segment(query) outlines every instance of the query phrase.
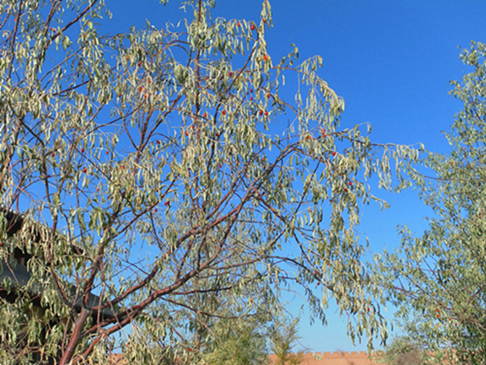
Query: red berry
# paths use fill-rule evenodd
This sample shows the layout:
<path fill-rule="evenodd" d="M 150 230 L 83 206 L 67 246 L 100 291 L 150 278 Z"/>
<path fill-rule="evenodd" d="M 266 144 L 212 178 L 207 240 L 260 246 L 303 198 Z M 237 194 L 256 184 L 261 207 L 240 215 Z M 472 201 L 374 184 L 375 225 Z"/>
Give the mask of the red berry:
<path fill-rule="evenodd" d="M 226 111 L 224 109 L 222 112 L 223 115 L 226 115 Z"/>
<path fill-rule="evenodd" d="M 81 148 L 81 153 L 84 153 L 85 149 L 83 148 Z"/>
<path fill-rule="evenodd" d="M 158 211 L 158 209 L 156 208 L 154 208 L 154 212 L 157 213 Z"/>
<path fill-rule="evenodd" d="M 268 60 L 268 56 L 266 55 L 264 55 L 264 60 L 267 61 Z"/>
<path fill-rule="evenodd" d="M 333 152 L 332 155 L 335 156 L 336 154 L 336 152 Z"/>
<path fill-rule="evenodd" d="M 269 94 L 267 94 L 267 98 L 270 98 L 271 95 Z"/>
<path fill-rule="evenodd" d="M 109 151 L 106 151 L 107 156 L 109 153 Z"/>
<path fill-rule="evenodd" d="M 265 112 L 265 116 L 268 116 L 268 112 L 266 110 Z"/>
<path fill-rule="evenodd" d="M 148 81 L 149 85 L 151 82 L 151 80 L 149 78 Z"/>
<path fill-rule="evenodd" d="M 160 143 L 160 139 L 159 141 L 158 139 L 156 143 L 160 145 L 161 141 Z"/>
<path fill-rule="evenodd" d="M 308 141 L 309 140 L 311 139 L 311 136 L 308 136 L 306 137 Z"/>
<path fill-rule="evenodd" d="M 139 91 L 142 91 L 142 87 L 140 85 L 139 87 Z"/>
<path fill-rule="evenodd" d="M 206 111 L 203 115 L 204 118 L 208 117 L 207 116 Z"/>
<path fill-rule="evenodd" d="M 218 164 L 218 166 L 221 170 L 222 165 L 220 164 Z"/>
<path fill-rule="evenodd" d="M 239 28 L 241 25 L 241 23 L 239 21 L 238 24 Z"/>
<path fill-rule="evenodd" d="M 168 201 L 167 201 L 163 204 L 166 206 L 167 206 L 171 203 Z"/>
<path fill-rule="evenodd" d="M 251 25 L 250 29 L 253 31 L 254 29 L 255 31 L 255 25 Z"/>
<path fill-rule="evenodd" d="M 185 131 L 185 135 L 188 136 L 189 135 L 188 131 Z"/>
<path fill-rule="evenodd" d="M 371 308 L 367 307 L 367 310 L 370 311 L 370 309 Z"/>
<path fill-rule="evenodd" d="M 127 55 L 126 60 L 129 60 L 129 57 Z"/>
<path fill-rule="evenodd" d="M 83 169 L 83 173 L 86 173 L 87 172 L 87 168 L 86 167 Z"/>
<path fill-rule="evenodd" d="M 250 101 L 254 100 L 253 99 L 253 97 L 250 97 Z"/>
<path fill-rule="evenodd" d="M 141 62 L 139 62 L 138 64 L 139 68 L 141 66 Z"/>
<path fill-rule="evenodd" d="M 352 182 L 348 182 L 349 186 L 352 186 Z"/>
<path fill-rule="evenodd" d="M 233 73 L 231 72 L 229 72 L 229 77 L 232 77 Z"/>
<path fill-rule="evenodd" d="M 250 93 L 253 93 L 253 89 L 250 89 Z"/>
<path fill-rule="evenodd" d="M 343 190 L 346 192 L 348 192 L 348 189 L 346 188 Z"/>
<path fill-rule="evenodd" d="M 261 116 L 263 114 L 263 110 L 260 110 L 259 113 Z"/>

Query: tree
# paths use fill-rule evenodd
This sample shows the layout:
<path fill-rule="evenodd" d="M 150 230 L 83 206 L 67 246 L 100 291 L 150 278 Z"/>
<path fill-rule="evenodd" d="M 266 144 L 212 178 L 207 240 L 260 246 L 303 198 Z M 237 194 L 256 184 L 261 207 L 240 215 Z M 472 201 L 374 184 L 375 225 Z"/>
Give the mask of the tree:
<path fill-rule="evenodd" d="M 269 332 L 271 351 L 276 355 L 276 362 L 272 365 L 297 365 L 301 364 L 304 354 L 302 350 L 296 353 L 292 353 L 292 348 L 299 337 L 297 336 L 299 319 L 297 318 L 291 321 L 287 319 L 277 321 L 273 325 Z"/>
<path fill-rule="evenodd" d="M 464 104 L 463 110 L 456 115 L 451 131 L 446 136 L 451 146 L 450 154 L 429 153 L 423 164 L 432 172 L 427 176 L 417 171 L 413 172 L 422 199 L 434 212 L 434 216 L 428 219 L 429 227 L 421 237 L 413 237 L 405 226 L 402 231 L 403 237 L 401 249 L 394 254 L 386 254 L 378 269 L 377 280 L 387 284 L 391 297 L 400 308 L 399 317 L 405 324 L 408 334 L 422 345 L 434 352 L 438 361 L 443 362 L 442 357 L 447 356 L 455 363 L 483 363 L 486 356 L 486 334 L 485 289 L 486 275 L 484 262 L 486 221 L 485 216 L 485 174 L 486 156 L 484 152 L 486 145 L 485 125 L 486 121 L 486 65 L 485 61 L 486 49 L 485 44 L 473 42 L 471 48 L 462 52 L 460 57 L 466 66 L 472 66 L 474 70 L 464 76 L 462 82 L 451 82 L 454 87 L 451 93 Z"/>
<path fill-rule="evenodd" d="M 415 343 L 405 336 L 393 338 L 390 344 L 385 347 L 385 352 L 377 355 L 376 358 L 379 363 L 390 365 L 422 365 L 427 363 L 426 360 L 427 354 Z"/>
<path fill-rule="evenodd" d="M 354 338 L 386 337 L 386 328 L 380 313 L 380 293 L 359 260 L 365 249 L 356 233 L 360 209 L 372 199 L 385 204 L 370 192 L 366 180 L 377 173 L 381 187 L 392 188 L 391 176 L 396 173 L 398 190 L 407 184 L 401 173 L 403 159 L 416 159 L 417 150 L 402 146 L 373 144 L 358 125 L 351 129 L 339 128 L 339 120 L 345 102 L 317 74 L 323 60 L 317 56 L 297 64 L 298 48 L 277 62 L 267 50 L 264 31 L 273 25 L 269 1 L 264 0 L 259 21 L 213 19 L 210 14 L 214 1 L 185 1 L 183 5 L 194 10 L 193 17 L 165 30 L 148 24 L 147 29 L 111 36 L 101 35 L 96 21 L 106 12 L 103 0 L 61 2 L 57 0 L 0 1 L 2 37 L 0 68 L 0 110 L 2 122 L 0 144 L 0 171 L 1 205 L 22 217 L 22 228 L 12 236 L 8 219 L 1 219 L 2 258 L 22 251 L 30 277 L 27 284 L 15 287 L 3 283 L 12 300 L 2 299 L 0 327 L 0 355 L 4 364 L 46 363 L 79 364 L 89 360 L 103 362 L 111 352 L 122 350 L 132 363 L 159 364 L 167 354 L 178 361 L 194 362 L 193 341 L 199 341 L 208 318 L 244 318 L 271 310 L 279 292 L 296 281 L 305 289 L 316 316 L 324 321 L 328 293 L 336 299 L 342 313 L 350 315 L 349 334 Z M 284 77 L 290 74 L 300 78 L 294 101 L 289 97 Z M 25 317 L 25 309 L 34 297 L 38 302 L 43 315 Z M 322 306 L 319 292 L 309 289 L 312 283 L 320 283 L 324 291 Z M 16 342 L 19 326 L 25 330 L 22 344 Z M 389 165 L 396 158 L 396 171 Z"/>
<path fill-rule="evenodd" d="M 215 341 L 208 341 L 204 344 L 209 348 L 203 352 L 200 363 L 209 364 L 240 365 L 263 365 L 268 362 L 267 341 L 265 328 L 260 322 L 256 321 L 241 320 L 235 323 L 231 321 L 218 321 L 216 325 L 211 329 L 211 333 L 214 335 Z"/>

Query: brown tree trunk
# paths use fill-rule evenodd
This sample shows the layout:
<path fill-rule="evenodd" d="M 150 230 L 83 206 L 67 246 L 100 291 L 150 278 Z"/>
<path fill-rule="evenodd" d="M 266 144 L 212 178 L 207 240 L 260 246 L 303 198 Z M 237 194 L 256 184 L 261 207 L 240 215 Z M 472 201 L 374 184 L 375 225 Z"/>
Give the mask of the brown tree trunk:
<path fill-rule="evenodd" d="M 59 365 L 67 365 L 71 360 L 75 350 L 80 340 L 83 326 L 90 312 L 84 308 L 82 308 L 81 312 L 74 326 L 72 336 L 66 349 L 63 354 L 61 359 Z"/>

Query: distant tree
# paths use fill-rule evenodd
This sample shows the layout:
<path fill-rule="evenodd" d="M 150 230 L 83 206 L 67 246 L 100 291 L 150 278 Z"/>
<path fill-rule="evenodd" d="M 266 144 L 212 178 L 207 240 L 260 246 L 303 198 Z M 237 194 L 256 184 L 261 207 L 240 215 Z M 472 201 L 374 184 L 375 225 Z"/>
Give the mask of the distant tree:
<path fill-rule="evenodd" d="M 463 103 L 463 110 L 456 115 L 451 131 L 445 134 L 452 148 L 449 154 L 430 153 L 423 162 L 429 173 L 414 171 L 414 178 L 423 202 L 433 209 L 434 215 L 428 219 L 429 227 L 421 237 L 413 237 L 407 227 L 403 228 L 402 248 L 397 252 L 386 254 L 377 268 L 376 281 L 387 287 L 392 299 L 400 308 L 398 315 L 408 333 L 420 345 L 434 351 L 437 363 L 444 363 L 446 358 L 456 364 L 483 364 L 486 357 L 486 265 L 485 257 L 486 209 L 486 45 L 473 42 L 470 49 L 463 50 L 460 57 L 465 65 L 473 68 L 472 72 L 466 74 L 461 82 L 451 82 L 454 87 L 451 93 Z"/>
<path fill-rule="evenodd" d="M 208 341 L 203 344 L 208 348 L 202 349 L 201 364 L 242 365 L 262 365 L 267 364 L 268 358 L 266 328 L 258 322 L 242 318 L 237 321 L 218 321 L 216 325 L 211 328 L 211 332 L 214 337 L 214 341 Z"/>
<path fill-rule="evenodd" d="M 425 351 L 416 344 L 409 338 L 404 336 L 393 338 L 390 344 L 385 347 L 385 352 L 375 357 L 376 360 L 380 363 L 388 365 L 423 365 L 427 364 Z"/>
<path fill-rule="evenodd" d="M 338 126 L 345 102 L 317 74 L 323 60 L 317 56 L 297 64 L 298 48 L 278 61 L 268 50 L 264 32 L 273 25 L 269 0 L 264 0 L 259 20 L 212 18 L 213 0 L 183 1 L 182 5 L 193 12 L 176 27 L 134 29 L 128 34 L 102 35 L 97 20 L 105 15 L 104 0 L 21 0 L 0 0 L 0 122 L 0 205 L 23 215 L 22 229 L 11 237 L 6 219 L 0 219 L 0 253 L 4 260 L 19 250 L 31 256 L 25 267 L 31 277 L 19 290 L 4 282 L 6 297 L 17 290 L 16 299 L 2 299 L 0 310 L 0 360 L 2 364 L 53 363 L 61 365 L 106 361 L 110 353 L 122 349 L 131 364 L 160 364 L 166 353 L 178 361 L 198 363 L 199 357 L 193 349 L 201 345 L 209 318 L 245 318 L 278 308 L 278 293 L 295 282 L 303 287 L 315 315 L 324 320 L 327 301 L 321 302 L 322 290 L 335 298 L 343 314 L 348 314 L 350 337 L 385 338 L 387 333 L 379 308 L 380 293 L 360 261 L 364 250 L 356 231 L 362 207 L 371 200 L 386 204 L 372 194 L 366 179 L 375 174 L 380 187 L 392 188 L 391 177 L 396 172 L 397 190 L 407 185 L 401 173 L 404 161 L 415 159 L 419 152 L 409 147 L 372 143 L 359 125 L 349 129 Z M 25 310 L 32 306 L 32 295 L 37 299 L 43 315 L 26 317 Z M 284 81 L 290 77 L 299 81 L 293 96 Z M 18 344 L 19 326 L 24 331 Z"/>
<path fill-rule="evenodd" d="M 298 365 L 302 363 L 304 354 L 303 351 L 293 352 L 293 348 L 296 342 L 299 338 L 298 333 L 298 327 L 299 319 L 297 318 L 293 320 L 283 319 L 277 320 L 269 330 L 269 336 L 271 352 L 275 354 L 277 361 L 272 365 Z"/>

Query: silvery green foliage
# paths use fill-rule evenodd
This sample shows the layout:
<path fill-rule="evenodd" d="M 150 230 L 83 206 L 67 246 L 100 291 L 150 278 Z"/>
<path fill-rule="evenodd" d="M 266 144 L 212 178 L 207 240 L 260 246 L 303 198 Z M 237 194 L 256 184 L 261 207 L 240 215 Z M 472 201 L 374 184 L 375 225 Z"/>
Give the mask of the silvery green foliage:
<path fill-rule="evenodd" d="M 484 235 L 486 229 L 485 208 L 486 199 L 484 168 L 486 161 L 485 151 L 486 143 L 485 125 L 486 121 L 485 97 L 486 93 L 486 48 L 484 44 L 473 42 L 470 49 L 463 50 L 459 59 L 473 70 L 464 76 L 462 82 L 451 82 L 454 88 L 450 93 L 463 103 L 463 110 L 456 115 L 451 130 L 445 134 L 451 146 L 450 154 L 430 153 L 423 162 L 430 172 L 426 175 L 415 170 L 414 179 L 420 190 L 422 200 L 433 209 L 434 215 L 428 219 L 429 227 L 422 237 L 414 237 L 405 226 L 401 231 L 403 236 L 402 247 L 398 252 L 385 255 L 378 267 L 376 281 L 386 283 L 391 297 L 400 308 L 398 315 L 411 337 L 418 343 L 435 352 L 437 362 L 443 362 L 445 357 L 457 363 L 474 364 L 484 362 L 486 351 L 486 338 L 485 285 L 486 279 L 484 253 L 486 249 Z"/>
<path fill-rule="evenodd" d="M 325 320 L 327 301 L 333 296 L 344 314 L 349 316 L 349 334 L 353 338 L 386 338 L 386 328 L 380 312 L 381 291 L 371 281 L 359 259 L 365 250 L 356 232 L 361 208 L 372 200 L 385 204 L 371 193 L 366 180 L 376 174 L 380 187 L 391 189 L 391 176 L 396 175 L 398 190 L 408 184 L 401 174 L 403 161 L 417 159 L 417 150 L 402 146 L 373 144 L 359 126 L 348 129 L 338 126 L 345 102 L 317 74 L 323 60 L 318 56 L 298 63 L 298 49 L 293 45 L 290 55 L 278 60 L 268 53 L 264 32 L 273 25 L 269 1 L 264 0 L 259 20 L 211 18 L 212 1 L 189 1 L 182 4 L 191 16 L 177 27 L 154 28 L 110 36 L 100 35 L 97 21 L 105 14 L 103 1 L 0 1 L 2 35 L 0 67 L 0 167 L 1 205 L 23 213 L 23 229 L 11 238 L 3 219 L 1 254 L 5 258 L 17 248 L 30 255 L 27 266 L 32 278 L 27 286 L 11 288 L 17 300 L 12 303 L 2 300 L 0 319 L 0 356 L 3 363 L 25 363 L 34 356 L 61 364 L 105 361 L 111 352 L 123 351 L 133 364 L 158 364 L 171 359 L 197 364 L 205 355 L 203 347 L 193 343 L 200 328 L 211 329 L 211 320 L 267 316 L 278 308 L 279 293 L 297 282 L 305 291 L 315 317 Z M 300 83 L 295 89 L 284 84 L 287 76 Z M 36 292 L 39 306 L 29 303 Z"/>

